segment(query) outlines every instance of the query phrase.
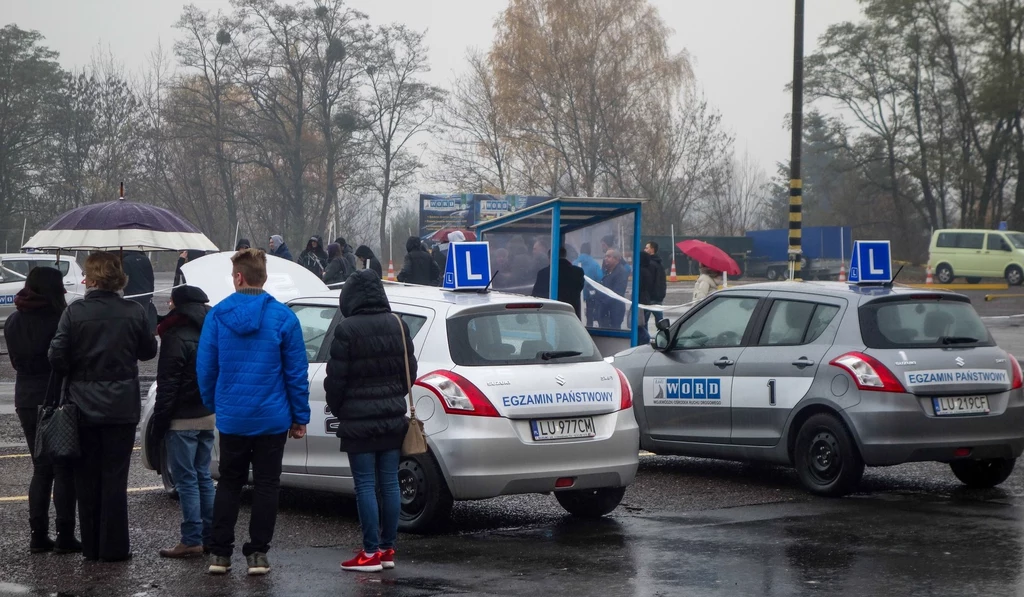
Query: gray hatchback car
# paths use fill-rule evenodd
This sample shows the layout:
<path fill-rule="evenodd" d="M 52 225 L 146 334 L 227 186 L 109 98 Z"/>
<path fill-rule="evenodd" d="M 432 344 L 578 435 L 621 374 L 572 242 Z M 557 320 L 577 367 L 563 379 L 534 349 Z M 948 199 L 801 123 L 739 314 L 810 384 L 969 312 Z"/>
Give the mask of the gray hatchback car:
<path fill-rule="evenodd" d="M 794 466 L 807 490 L 822 495 L 843 495 L 855 489 L 866 466 L 884 466 L 916 461 L 948 462 L 959 480 L 971 487 L 992 487 L 1005 481 L 1024 447 L 1024 385 L 1018 361 L 997 346 L 967 297 L 948 292 L 824 282 L 779 282 L 730 288 L 711 295 L 670 327 L 664 320 L 653 343 L 621 352 L 612 359 L 635 389 L 634 410 L 640 427 L 642 448 L 654 453 L 771 462 Z"/>

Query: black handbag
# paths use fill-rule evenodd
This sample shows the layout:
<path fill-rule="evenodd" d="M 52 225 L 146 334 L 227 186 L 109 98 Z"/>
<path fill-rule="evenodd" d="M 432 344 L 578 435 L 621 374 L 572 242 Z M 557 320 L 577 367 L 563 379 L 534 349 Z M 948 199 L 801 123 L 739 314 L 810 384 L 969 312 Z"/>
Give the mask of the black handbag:
<path fill-rule="evenodd" d="M 39 407 L 36 436 L 35 452 L 37 457 L 52 464 L 63 464 L 73 462 L 81 456 L 81 449 L 79 439 L 79 411 L 77 406 L 66 401 L 66 391 L 63 391 L 57 404 L 52 404 L 49 400 Z M 49 382 L 53 382 L 53 374 Z M 49 397 L 49 383 L 47 394 Z"/>

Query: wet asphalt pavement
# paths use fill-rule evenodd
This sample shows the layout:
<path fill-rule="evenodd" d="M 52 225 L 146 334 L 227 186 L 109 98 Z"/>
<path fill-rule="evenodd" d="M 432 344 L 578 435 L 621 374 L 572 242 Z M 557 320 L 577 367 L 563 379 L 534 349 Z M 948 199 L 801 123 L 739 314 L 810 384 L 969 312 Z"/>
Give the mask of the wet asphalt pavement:
<path fill-rule="evenodd" d="M 457 504 L 450 528 L 436 536 L 400 536 L 397 569 L 381 574 L 342 573 L 337 567 L 359 544 L 360 533 L 353 499 L 309 491 L 283 490 L 269 576 L 249 579 L 240 552 L 234 558 L 235 569 L 224 578 L 208 577 L 202 560 L 170 561 L 158 558 L 156 551 L 177 542 L 178 504 L 162 492 L 158 476 L 142 468 L 137 455 L 131 470 L 129 503 L 134 559 L 122 564 L 85 563 L 80 557 L 28 554 L 27 505 L 23 498 L 31 469 L 15 417 L 5 411 L 13 402 L 0 385 L 0 595 L 132 596 L 335 595 L 380 596 L 479 595 L 820 595 L 1024 595 L 1024 466 L 997 489 L 978 491 L 964 489 L 944 464 L 922 463 L 867 470 L 858 493 L 843 499 L 815 498 L 802 491 L 794 472 L 786 468 L 679 457 L 642 456 L 638 478 L 612 516 L 594 523 L 570 519 L 550 495 L 517 496 Z M 992 322 L 993 334 L 1010 351 L 1024 356 L 1024 329 L 1004 320 Z M 974 302 L 983 316 L 1024 312 L 1024 299 L 997 303 Z M 246 506 L 240 518 L 238 538 L 245 538 Z M 12 381 L 4 369 L 0 369 L 0 382 Z"/>

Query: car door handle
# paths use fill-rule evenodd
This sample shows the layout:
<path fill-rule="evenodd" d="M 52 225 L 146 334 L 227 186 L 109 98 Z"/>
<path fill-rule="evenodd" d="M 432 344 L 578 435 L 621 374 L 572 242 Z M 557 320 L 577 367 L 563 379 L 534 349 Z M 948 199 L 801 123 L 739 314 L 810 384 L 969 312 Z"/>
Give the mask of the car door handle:
<path fill-rule="evenodd" d="M 797 360 L 792 362 L 792 365 L 802 369 L 808 367 L 815 365 L 814 361 L 806 357 L 802 357 Z"/>
<path fill-rule="evenodd" d="M 713 363 L 718 367 L 723 368 L 734 365 L 734 361 L 726 357 L 722 357 Z"/>

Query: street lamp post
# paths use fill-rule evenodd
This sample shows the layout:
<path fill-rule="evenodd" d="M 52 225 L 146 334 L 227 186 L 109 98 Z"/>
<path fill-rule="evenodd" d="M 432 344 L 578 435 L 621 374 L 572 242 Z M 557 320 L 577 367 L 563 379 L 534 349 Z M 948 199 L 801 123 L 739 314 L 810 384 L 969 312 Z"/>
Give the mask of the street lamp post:
<path fill-rule="evenodd" d="M 801 162 L 803 93 L 803 41 L 804 19 L 804 0 L 795 0 L 794 57 L 792 88 L 792 107 L 791 126 L 792 130 L 789 211 L 789 257 L 793 280 L 801 279 L 802 223 L 802 195 Z"/>

